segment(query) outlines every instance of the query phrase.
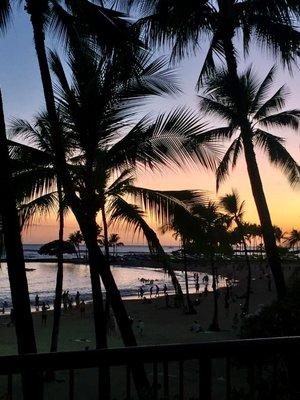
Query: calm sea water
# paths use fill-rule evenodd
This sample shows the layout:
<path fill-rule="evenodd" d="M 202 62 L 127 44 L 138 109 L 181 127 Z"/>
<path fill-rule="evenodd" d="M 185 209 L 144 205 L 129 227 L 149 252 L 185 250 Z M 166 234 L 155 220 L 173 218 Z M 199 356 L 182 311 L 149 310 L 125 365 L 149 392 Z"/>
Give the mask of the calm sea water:
<path fill-rule="evenodd" d="M 52 257 L 46 256 L 38 255 L 38 251 L 42 245 L 40 244 L 23 244 L 24 254 L 25 258 L 29 260 L 40 259 L 48 259 Z M 117 251 L 118 255 L 133 253 L 149 253 L 149 249 L 147 245 L 126 245 L 118 248 Z M 171 252 L 179 249 L 179 246 L 164 246 L 165 253 L 171 253 Z M 80 249 L 83 255 L 86 249 L 84 245 L 80 245 Z M 74 258 L 76 255 L 65 255 L 64 258 Z"/>
<path fill-rule="evenodd" d="M 150 287 L 150 283 L 143 284 L 140 279 L 152 280 L 159 286 L 161 291 L 165 282 L 167 285 L 170 293 L 172 293 L 172 287 L 169 276 L 162 270 L 147 268 L 112 266 L 112 272 L 121 293 L 123 297 L 132 296 L 136 297 L 138 289 L 143 286 L 145 291 L 145 295 L 148 296 Z M 34 304 L 34 298 L 37 293 L 40 297 L 40 300 L 53 304 L 57 268 L 55 263 L 35 262 L 29 262 L 26 267 L 34 270 L 27 272 L 28 283 L 32 305 Z M 64 281 L 63 286 L 64 290 L 68 290 L 73 297 L 78 289 L 82 295 L 82 299 L 91 300 L 91 287 L 90 282 L 89 267 L 83 264 L 64 264 Z M 0 271 L 0 302 L 7 301 L 10 306 L 11 303 L 7 266 L 3 262 Z M 195 284 L 193 272 L 189 272 L 189 287 L 193 293 Z M 182 285 L 184 291 L 184 276 L 182 271 L 176 272 L 179 281 Z M 220 278 L 220 287 L 225 284 L 224 280 Z M 203 274 L 200 274 L 200 283 L 202 283 Z"/>

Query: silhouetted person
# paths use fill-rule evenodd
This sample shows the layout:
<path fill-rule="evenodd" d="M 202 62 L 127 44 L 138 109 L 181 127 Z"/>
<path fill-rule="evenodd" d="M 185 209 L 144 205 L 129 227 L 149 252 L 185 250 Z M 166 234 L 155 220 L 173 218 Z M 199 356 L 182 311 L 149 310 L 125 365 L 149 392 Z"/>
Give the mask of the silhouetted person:
<path fill-rule="evenodd" d="M 39 310 L 40 302 L 39 303 L 39 298 L 38 294 L 36 294 L 35 299 L 35 307 L 37 311 Z"/>
<path fill-rule="evenodd" d="M 204 295 L 207 296 L 208 294 L 208 285 L 206 282 L 204 290 Z"/>
<path fill-rule="evenodd" d="M 196 293 L 199 293 L 200 286 L 198 281 L 196 281 L 195 285 Z"/>
<path fill-rule="evenodd" d="M 164 284 L 163 291 L 166 296 L 166 292 L 167 294 L 168 289 L 166 284 Z"/>
<path fill-rule="evenodd" d="M 73 308 L 73 299 L 74 298 L 70 297 L 68 299 L 68 306 L 69 310 L 72 310 Z"/>
<path fill-rule="evenodd" d="M 152 298 L 153 290 L 153 286 L 151 286 L 150 289 L 150 298 Z"/>
<path fill-rule="evenodd" d="M 77 308 L 79 308 L 80 302 L 80 293 L 78 290 L 75 296 L 76 309 Z"/>
<path fill-rule="evenodd" d="M 160 296 L 159 295 L 159 290 L 160 290 L 158 285 L 154 285 L 156 286 L 156 297 Z"/>

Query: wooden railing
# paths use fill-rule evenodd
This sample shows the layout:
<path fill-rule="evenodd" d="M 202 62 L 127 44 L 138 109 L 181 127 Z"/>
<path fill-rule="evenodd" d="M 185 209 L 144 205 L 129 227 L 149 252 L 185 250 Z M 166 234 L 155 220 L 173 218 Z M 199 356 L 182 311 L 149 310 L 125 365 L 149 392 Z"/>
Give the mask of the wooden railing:
<path fill-rule="evenodd" d="M 272 400 L 281 399 L 280 390 L 289 395 L 289 399 L 300 398 L 297 387 L 293 381 L 293 368 L 298 368 L 298 361 L 300 353 L 300 337 L 282 337 L 257 339 L 208 342 L 204 343 L 149 346 L 143 346 L 127 348 L 115 348 L 104 350 L 93 350 L 8 356 L 0 356 L 0 376 L 7 376 L 6 398 L 11 399 L 19 398 L 14 396 L 14 389 L 13 376 L 30 371 L 48 372 L 53 371 L 65 371 L 65 383 L 68 387 L 65 399 L 73 400 L 84 399 L 74 388 L 76 377 L 74 371 L 85 369 L 98 369 L 102 367 L 110 367 L 124 366 L 125 375 L 123 391 L 127 400 L 137 398 L 131 376 L 131 369 L 136 365 L 145 364 L 152 391 L 150 398 L 154 400 L 161 399 L 184 399 L 215 400 L 257 399 L 264 382 L 263 374 L 267 371 L 272 380 L 267 379 L 274 394 L 270 394 Z M 191 370 L 198 379 L 193 381 L 195 397 L 189 397 L 186 381 Z M 220 378 L 218 374 L 222 374 L 223 394 L 214 394 L 214 388 Z M 236 385 L 241 386 L 244 380 L 244 391 L 240 392 L 236 389 Z M 192 360 L 188 373 L 185 370 L 185 365 Z M 219 370 L 216 376 L 214 369 Z M 170 386 L 170 375 L 173 379 Z M 112 399 L 120 399 L 113 395 Z M 96 393 L 95 398 L 100 399 Z"/>

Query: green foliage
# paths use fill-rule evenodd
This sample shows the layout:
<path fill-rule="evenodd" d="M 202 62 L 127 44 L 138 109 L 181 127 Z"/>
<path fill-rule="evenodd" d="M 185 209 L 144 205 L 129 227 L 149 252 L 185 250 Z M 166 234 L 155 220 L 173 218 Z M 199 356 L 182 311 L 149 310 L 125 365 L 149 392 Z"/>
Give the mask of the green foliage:
<path fill-rule="evenodd" d="M 264 306 L 259 312 L 244 319 L 241 331 L 242 338 L 268 337 L 285 336 L 296 336 L 300 335 L 300 281 L 298 277 L 294 282 L 287 295 L 283 300 L 273 302 L 271 305 Z"/>

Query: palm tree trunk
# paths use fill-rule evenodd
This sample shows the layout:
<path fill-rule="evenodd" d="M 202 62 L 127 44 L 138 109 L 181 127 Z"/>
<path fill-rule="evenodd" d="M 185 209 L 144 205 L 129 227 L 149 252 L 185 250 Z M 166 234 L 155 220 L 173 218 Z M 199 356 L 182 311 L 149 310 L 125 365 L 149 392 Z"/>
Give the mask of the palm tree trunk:
<path fill-rule="evenodd" d="M 245 121 L 247 124 L 242 130 L 241 134 L 242 134 L 248 173 L 250 180 L 253 195 L 259 216 L 265 245 L 265 249 L 267 257 L 274 279 L 278 298 L 284 297 L 286 293 L 286 287 L 281 265 L 281 261 L 275 239 L 273 227 L 263 188 L 261 179 L 252 142 L 248 134 L 248 121 Z M 227 33 L 229 34 L 223 36 L 223 44 L 228 71 L 233 83 L 236 87 L 236 95 L 241 96 L 239 89 L 239 82 L 235 54 L 235 50 L 232 42 L 234 31 Z"/>
<path fill-rule="evenodd" d="M 57 262 L 57 269 L 56 284 L 54 305 L 53 322 L 51 341 L 50 352 L 56 352 L 58 347 L 59 329 L 60 325 L 61 309 L 62 298 L 63 280 L 63 245 L 64 223 L 64 217 L 62 199 L 62 187 L 58 180 L 58 189 L 59 211 L 59 242 Z"/>
<path fill-rule="evenodd" d="M 185 276 L 186 295 L 187 307 L 187 312 L 191 314 L 195 314 L 196 312 L 193 306 L 190 298 L 188 280 L 187 261 L 186 253 L 185 244 L 184 240 L 182 240 L 182 246 L 183 260 L 183 264 Z"/>
<path fill-rule="evenodd" d="M 278 298 L 283 298 L 286 293 L 286 287 L 281 265 L 281 261 L 278 250 L 274 234 L 274 230 L 265 196 L 259 171 L 253 146 L 251 139 L 244 134 L 243 141 L 246 161 L 248 173 L 250 180 L 253 195 L 259 216 L 265 246 L 265 250 L 269 265 L 272 271 L 277 292 Z"/>
<path fill-rule="evenodd" d="M 249 312 L 250 303 L 251 287 L 251 282 L 252 276 L 251 265 L 246 242 L 244 236 L 243 236 L 242 240 L 243 242 L 245 258 L 247 266 L 248 272 L 247 281 L 246 296 L 245 303 L 243 308 L 245 313 L 248 314 Z"/>
<path fill-rule="evenodd" d="M 101 208 L 101 212 L 103 227 L 104 237 L 104 241 L 105 255 L 109 263 L 109 244 L 108 231 L 108 227 L 105 210 L 105 206 L 103 205 Z"/>
<path fill-rule="evenodd" d="M 11 291 L 12 302 L 15 318 L 15 327 L 17 339 L 18 351 L 21 354 L 37 352 L 30 303 L 29 293 L 24 260 L 19 220 L 13 188 L 10 167 L 10 162 L 8 149 L 1 91 L 0 92 L 0 187 L 5 189 L 5 194 L 0 195 L 0 213 L 2 216 L 2 225 L 9 279 Z M 34 372 L 30 371 L 23 374 L 23 396 L 25 400 L 38 400 L 42 399 L 42 383 L 41 376 Z"/>
<path fill-rule="evenodd" d="M 213 278 L 212 285 L 214 302 L 214 306 L 213 317 L 212 322 L 209 328 L 212 331 L 218 331 L 220 330 L 218 316 L 218 297 L 219 297 L 217 289 L 217 271 L 214 262 L 214 258 L 212 254 L 210 257 L 211 268 L 212 270 L 212 280 Z"/>
<path fill-rule="evenodd" d="M 88 221 L 79 217 L 78 221 L 85 240 L 88 251 L 91 269 L 94 277 L 96 273 L 98 278 L 100 273 L 102 281 L 109 296 L 111 304 L 120 332 L 124 344 L 129 347 L 133 346 L 137 346 L 137 344 L 126 309 L 115 281 L 106 258 L 99 247 L 97 241 L 97 228 L 95 220 Z M 143 365 L 138 365 L 132 368 L 132 372 L 134 380 L 140 399 L 147 399 L 150 394 L 150 386 Z M 102 337 L 103 341 L 106 340 L 106 330 L 102 331 Z M 102 322 L 104 316 L 102 310 Z"/>

